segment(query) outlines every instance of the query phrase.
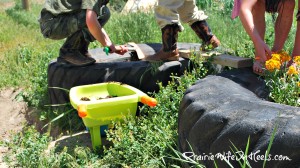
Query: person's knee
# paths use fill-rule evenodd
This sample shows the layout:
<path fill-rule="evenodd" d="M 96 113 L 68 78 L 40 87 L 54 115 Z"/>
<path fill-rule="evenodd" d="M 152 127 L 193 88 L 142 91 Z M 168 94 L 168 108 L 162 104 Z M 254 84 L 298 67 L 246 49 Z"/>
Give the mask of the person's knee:
<path fill-rule="evenodd" d="M 42 33 L 45 38 L 47 38 L 55 40 L 60 40 L 65 38 L 69 36 L 80 29 L 79 28 L 78 24 L 79 22 L 78 20 L 78 16 L 76 15 L 67 14 L 63 14 L 55 16 L 53 15 L 49 12 L 46 12 L 42 14 L 41 19 L 39 19 L 40 24 L 40 28 Z"/>
<path fill-rule="evenodd" d="M 295 0 L 287 0 L 282 3 L 280 3 L 277 11 L 279 16 L 278 18 L 282 18 L 280 17 L 283 16 L 288 19 L 292 19 L 294 14 L 295 4 Z"/>
<path fill-rule="evenodd" d="M 296 3 L 295 4 L 295 0 L 288 0 L 286 1 L 288 8 L 289 6 L 289 10 L 293 11 L 295 7 Z"/>
<path fill-rule="evenodd" d="M 209 17 L 203 12 L 205 11 L 202 11 L 198 10 L 200 11 L 195 11 L 192 13 L 193 12 L 188 12 L 184 14 L 181 14 L 180 17 L 181 22 L 186 23 L 187 23 L 191 24 L 195 22 L 196 21 L 205 20 Z"/>
<path fill-rule="evenodd" d="M 98 15 L 98 20 L 100 24 L 102 27 L 107 23 L 110 18 L 111 14 L 109 8 L 107 6 L 103 6 L 100 8 L 99 17 Z"/>
<path fill-rule="evenodd" d="M 40 27 L 41 32 L 45 38 L 50 38 L 51 36 L 53 21 L 54 17 L 51 13 L 46 11 L 42 11 L 40 17 L 38 21 L 39 21 Z"/>
<path fill-rule="evenodd" d="M 181 17 L 179 17 L 181 22 L 184 23 L 189 23 L 193 18 L 193 14 L 189 13 L 188 13 L 184 15 L 183 14 L 179 15 Z"/>
<path fill-rule="evenodd" d="M 295 0 L 285 0 L 283 4 L 280 6 L 283 6 L 279 8 L 279 12 L 283 11 L 287 11 L 291 13 L 293 13 L 295 6 L 296 2 L 295 4 Z"/>

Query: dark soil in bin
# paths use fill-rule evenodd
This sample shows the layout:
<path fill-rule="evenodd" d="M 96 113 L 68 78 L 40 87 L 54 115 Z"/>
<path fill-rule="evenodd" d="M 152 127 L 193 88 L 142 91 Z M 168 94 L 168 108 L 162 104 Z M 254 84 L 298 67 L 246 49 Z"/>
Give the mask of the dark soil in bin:
<path fill-rule="evenodd" d="M 95 100 L 98 100 L 107 99 L 117 97 L 119 96 L 113 96 L 109 95 L 105 97 L 100 97 Z M 90 98 L 86 97 L 83 97 L 79 100 L 84 101 L 91 101 Z"/>

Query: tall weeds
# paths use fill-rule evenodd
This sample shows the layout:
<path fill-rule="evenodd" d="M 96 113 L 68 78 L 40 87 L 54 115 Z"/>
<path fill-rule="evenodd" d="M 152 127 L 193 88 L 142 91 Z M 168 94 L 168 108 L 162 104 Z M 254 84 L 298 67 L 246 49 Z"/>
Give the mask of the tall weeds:
<path fill-rule="evenodd" d="M 108 133 L 108 139 L 112 141 L 114 145 L 104 150 L 104 154 L 93 153 L 88 148 L 78 147 L 71 151 L 66 147 L 59 152 L 51 151 L 47 154 L 43 152 L 49 141 L 48 137 L 38 134 L 34 128 L 29 128 L 22 133 L 17 135 L 14 140 L 5 144 L 12 149 L 10 156 L 17 159 L 11 161 L 12 166 L 19 167 L 81 167 L 85 166 L 98 167 L 105 165 L 122 167 L 137 166 L 143 167 L 172 166 L 178 164 L 168 158 L 172 152 L 170 146 L 174 148 L 177 137 L 176 127 L 177 121 L 177 115 L 180 101 L 186 88 L 190 86 L 194 81 L 203 77 L 208 73 L 206 67 L 200 62 L 196 70 L 181 77 L 173 76 L 173 81 L 166 87 L 161 86 L 159 92 L 154 95 L 160 103 L 156 108 L 150 109 L 142 107 L 140 116 L 136 118 L 128 118 L 126 124 L 115 124 L 115 130 Z M 20 1 L 16 1 L 16 6 L 0 13 L 0 77 L 0 88 L 12 86 L 23 88 L 23 92 L 20 96 L 31 105 L 39 108 L 47 104 L 47 69 L 49 61 L 57 57 L 59 49 L 64 40 L 57 41 L 45 39 L 41 35 L 37 21 L 41 5 L 32 4 L 31 11 L 27 12 L 20 9 Z M 232 54 L 244 57 L 253 57 L 253 45 L 243 28 L 239 20 L 231 20 L 230 15 L 232 1 L 226 0 L 207 0 L 203 1 L 197 0 L 198 4 L 209 16 L 207 20 L 213 32 L 221 41 L 223 50 Z M 112 17 L 104 28 L 108 33 L 115 44 L 122 44 L 132 41 L 138 43 L 161 43 L 161 32 L 155 20 L 154 14 L 134 13 L 122 16 L 119 12 L 119 7 L 112 11 Z M 186 28 L 179 35 L 179 42 L 196 43 L 201 43 L 187 23 L 182 25 Z M 80 121 L 70 114 L 58 125 L 67 130 L 71 131 L 82 126 Z M 40 114 L 40 118 L 50 120 L 62 114 L 56 111 L 45 111 Z M 286 51 L 291 51 L 294 36 L 290 36 L 286 46 Z M 268 44 L 272 44 L 272 27 L 267 30 Z M 89 47 L 103 47 L 98 43 L 94 43 Z M 270 16 L 266 16 L 269 28 L 271 24 Z M 111 1 L 113 7 L 120 1 Z M 291 29 L 291 34 L 295 33 L 295 25 Z M 0 142 L 2 146 L 5 142 Z"/>

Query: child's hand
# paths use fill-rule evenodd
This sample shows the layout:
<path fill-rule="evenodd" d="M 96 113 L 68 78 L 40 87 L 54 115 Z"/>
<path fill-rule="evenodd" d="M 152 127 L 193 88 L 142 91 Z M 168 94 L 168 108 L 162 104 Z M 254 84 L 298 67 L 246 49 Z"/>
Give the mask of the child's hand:
<path fill-rule="evenodd" d="M 108 50 L 110 54 L 111 53 L 115 53 L 116 52 L 116 48 L 114 44 L 111 44 L 108 48 L 110 49 Z"/>
<path fill-rule="evenodd" d="M 104 47 L 103 51 L 108 55 L 108 53 L 116 53 L 122 55 L 124 55 L 127 51 L 128 53 L 128 48 L 125 46 L 119 45 L 121 46 L 116 46 L 113 44 L 108 47 Z"/>
<path fill-rule="evenodd" d="M 122 45 L 118 46 L 115 46 L 116 50 L 115 53 L 122 55 L 124 55 L 127 51 L 128 53 L 128 48 L 126 46 Z"/>
<path fill-rule="evenodd" d="M 260 58 L 260 61 L 264 63 L 265 62 L 269 59 L 271 58 L 272 53 L 270 49 L 266 43 L 262 41 L 258 44 L 255 44 L 255 55 Z"/>

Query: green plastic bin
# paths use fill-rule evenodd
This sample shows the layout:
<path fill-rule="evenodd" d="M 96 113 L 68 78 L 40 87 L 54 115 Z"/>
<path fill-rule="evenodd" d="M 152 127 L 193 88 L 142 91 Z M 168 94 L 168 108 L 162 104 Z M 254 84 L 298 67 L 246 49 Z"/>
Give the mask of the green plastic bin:
<path fill-rule="evenodd" d="M 71 88 L 69 96 L 70 96 L 70 101 L 73 107 L 78 110 L 78 114 L 82 119 L 86 127 L 88 127 L 91 136 L 92 144 L 94 149 L 102 144 L 101 139 L 100 130 L 100 126 L 107 125 L 111 124 L 112 121 L 123 121 L 124 116 L 135 116 L 137 108 L 138 102 L 141 102 L 147 105 L 152 106 L 156 106 L 157 103 L 155 99 L 148 96 L 143 92 L 131 86 L 117 82 L 109 82 L 105 83 L 78 86 Z"/>

